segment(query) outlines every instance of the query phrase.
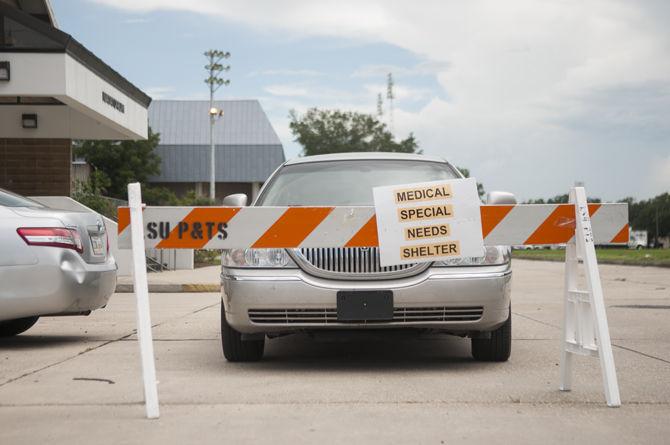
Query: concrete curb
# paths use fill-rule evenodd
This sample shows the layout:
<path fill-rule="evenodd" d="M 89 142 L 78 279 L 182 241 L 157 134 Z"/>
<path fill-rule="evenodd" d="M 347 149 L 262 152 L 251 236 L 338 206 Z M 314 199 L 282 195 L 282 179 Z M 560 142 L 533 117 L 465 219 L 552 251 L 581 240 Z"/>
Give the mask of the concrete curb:
<path fill-rule="evenodd" d="M 167 283 L 149 283 L 148 287 L 149 293 L 179 293 L 220 292 L 220 285 L 216 284 L 192 283 L 187 284 Z M 117 293 L 134 293 L 134 288 L 133 284 L 117 284 L 115 291 Z"/>
<path fill-rule="evenodd" d="M 606 259 L 604 260 L 598 259 L 598 264 L 601 265 L 605 264 L 610 265 L 628 266 L 641 267 L 651 267 L 670 268 L 670 264 L 642 264 L 628 261 L 624 260 L 618 260 Z M 512 259 L 534 261 L 559 262 L 565 262 L 565 258 L 546 258 L 530 257 L 518 256 L 516 257 L 512 256 Z"/>

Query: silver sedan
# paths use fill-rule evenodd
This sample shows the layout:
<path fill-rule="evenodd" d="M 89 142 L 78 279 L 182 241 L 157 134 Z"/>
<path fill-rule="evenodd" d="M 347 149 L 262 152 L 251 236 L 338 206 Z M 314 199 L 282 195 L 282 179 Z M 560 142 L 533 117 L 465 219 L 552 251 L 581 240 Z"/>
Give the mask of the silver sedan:
<path fill-rule="evenodd" d="M 55 210 L 0 188 L 0 336 L 10 336 L 20 334 L 35 324 L 40 316 L 51 315 L 85 315 L 106 305 L 115 288 L 117 267 L 114 258 L 110 255 L 104 220 L 95 213 Z"/>
<path fill-rule="evenodd" d="M 402 329 L 423 332 L 438 332 L 470 337 L 474 359 L 486 361 L 506 361 L 510 355 L 511 344 L 510 292 L 511 274 L 509 248 L 505 246 L 487 246 L 482 257 L 399 266 L 381 267 L 378 248 L 233 249 L 224 251 L 222 275 L 223 300 L 221 323 L 224 356 L 230 361 L 250 361 L 262 358 L 265 338 L 301 331 L 315 335 L 334 330 Z M 373 204 L 372 189 L 377 186 L 462 178 L 462 174 L 444 159 L 417 155 L 385 153 L 344 153 L 300 158 L 283 164 L 267 181 L 253 206 L 369 206 Z M 491 194 L 493 204 L 510 204 L 515 201 L 511 194 L 497 192 Z M 245 195 L 231 195 L 223 202 L 232 205 L 246 205 Z"/>

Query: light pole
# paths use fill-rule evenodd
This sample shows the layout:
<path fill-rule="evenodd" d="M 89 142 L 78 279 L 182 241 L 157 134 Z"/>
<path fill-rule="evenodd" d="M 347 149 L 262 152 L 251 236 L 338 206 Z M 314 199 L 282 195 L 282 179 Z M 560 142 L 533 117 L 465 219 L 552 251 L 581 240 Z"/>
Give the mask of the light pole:
<path fill-rule="evenodd" d="M 209 75 L 204 82 L 209 85 L 210 93 L 210 106 L 209 110 L 210 122 L 210 199 L 215 201 L 215 146 L 213 136 L 213 129 L 217 118 L 223 116 L 223 111 L 214 107 L 214 92 L 222 85 L 228 85 L 231 80 L 220 78 L 219 74 L 230 69 L 229 65 L 223 65 L 219 63 L 222 59 L 228 59 L 231 53 L 218 50 L 209 50 L 204 53 L 209 62 L 205 67 Z"/>

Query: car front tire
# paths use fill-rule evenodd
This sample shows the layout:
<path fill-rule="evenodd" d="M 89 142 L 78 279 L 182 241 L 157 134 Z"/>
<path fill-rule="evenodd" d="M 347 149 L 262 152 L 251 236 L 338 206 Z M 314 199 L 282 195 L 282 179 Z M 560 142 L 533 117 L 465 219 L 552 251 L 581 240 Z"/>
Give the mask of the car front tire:
<path fill-rule="evenodd" d="M 474 359 L 479 361 L 494 362 L 503 362 L 508 360 L 511 354 L 512 330 L 511 307 L 508 318 L 502 326 L 491 332 L 490 338 L 471 338 L 471 352 Z"/>
<path fill-rule="evenodd" d="M 14 336 L 20 334 L 31 328 L 39 319 L 38 315 L 33 317 L 29 317 L 11 320 L 3 321 L 0 322 L 0 337 L 9 337 Z"/>
<path fill-rule="evenodd" d="M 228 323 L 225 314 L 225 309 L 223 303 L 221 305 L 221 327 L 222 345 L 223 353 L 227 361 L 232 362 L 247 362 L 258 361 L 262 358 L 264 350 L 264 338 L 259 340 L 242 340 L 242 334 L 231 327 Z"/>

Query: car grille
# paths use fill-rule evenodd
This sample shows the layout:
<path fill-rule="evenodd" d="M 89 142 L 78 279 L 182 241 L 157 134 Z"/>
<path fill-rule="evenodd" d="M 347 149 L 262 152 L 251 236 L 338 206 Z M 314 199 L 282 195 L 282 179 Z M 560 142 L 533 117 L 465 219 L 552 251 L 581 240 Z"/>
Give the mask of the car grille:
<path fill-rule="evenodd" d="M 423 270 L 428 267 L 429 263 L 417 264 L 407 264 L 384 267 L 380 266 L 379 248 L 375 247 L 368 248 L 307 248 L 295 249 L 294 254 L 299 263 L 308 271 L 318 275 L 329 277 L 345 276 L 349 278 L 363 279 L 368 278 L 379 278 L 385 276 L 399 277 L 409 275 Z"/>
<path fill-rule="evenodd" d="M 286 325 L 301 324 L 319 324 L 323 325 L 339 323 L 337 319 L 337 308 L 291 308 L 289 309 L 250 309 L 248 313 L 250 320 L 256 324 Z M 484 307 L 478 306 L 470 307 L 409 307 L 395 308 L 392 322 L 399 323 L 444 322 L 455 322 L 476 321 L 482 318 Z M 381 321 L 385 323 L 390 321 Z"/>

